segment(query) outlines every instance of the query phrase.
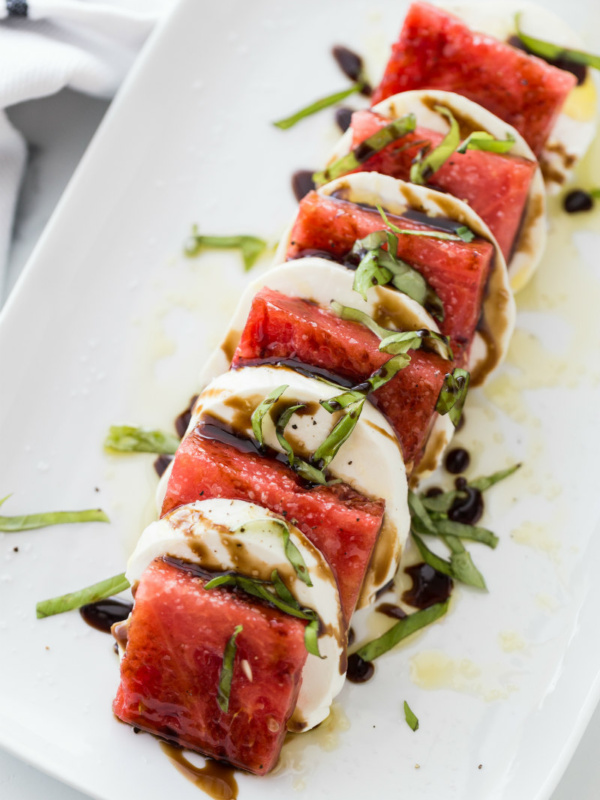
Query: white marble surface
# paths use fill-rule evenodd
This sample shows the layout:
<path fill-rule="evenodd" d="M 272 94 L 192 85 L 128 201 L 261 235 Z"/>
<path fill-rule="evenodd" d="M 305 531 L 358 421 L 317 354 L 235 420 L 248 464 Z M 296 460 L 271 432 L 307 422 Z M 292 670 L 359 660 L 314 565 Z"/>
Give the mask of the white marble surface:
<path fill-rule="evenodd" d="M 12 109 L 10 116 L 14 124 L 23 131 L 30 145 L 30 155 L 27 173 L 22 193 L 9 263 L 5 293 L 12 289 L 29 255 L 107 107 L 107 103 L 65 91 L 53 98 L 27 103 Z M 7 753 L 0 751 L 0 797 L 4 800 L 83 800 L 84 795 L 43 774 Z M 551 800 L 597 800 L 600 795 L 600 760 L 597 756 L 600 746 L 600 708 L 595 714 L 573 759 Z"/>

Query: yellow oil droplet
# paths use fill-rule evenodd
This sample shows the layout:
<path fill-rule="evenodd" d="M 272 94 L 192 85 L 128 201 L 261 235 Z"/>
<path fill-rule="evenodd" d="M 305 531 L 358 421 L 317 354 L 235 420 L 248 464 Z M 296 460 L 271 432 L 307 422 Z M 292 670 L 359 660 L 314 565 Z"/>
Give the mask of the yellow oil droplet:
<path fill-rule="evenodd" d="M 526 643 L 522 636 L 518 632 L 511 630 L 500 632 L 499 637 L 500 645 L 503 651 L 509 653 L 524 650 L 526 646 Z"/>
<path fill-rule="evenodd" d="M 565 103 L 562 109 L 562 113 L 574 120 L 580 122 L 589 122 L 595 118 L 597 111 L 597 93 L 594 81 L 589 70 L 587 76 L 584 82 L 579 86 L 574 87 L 569 94 Z"/>
<path fill-rule="evenodd" d="M 420 652 L 412 657 L 410 663 L 410 677 L 413 683 L 423 689 L 430 690 L 450 689 L 456 691 L 479 696 L 488 702 L 506 698 L 517 687 L 511 686 L 505 687 L 500 682 L 493 668 L 484 668 L 466 658 L 460 659 L 455 659 L 440 651 L 433 650 Z"/>
<path fill-rule="evenodd" d="M 524 522 L 512 531 L 511 537 L 516 543 L 524 545 L 547 554 L 553 561 L 558 562 L 560 549 L 560 544 L 558 540 L 549 533 L 548 526 L 530 522 Z"/>

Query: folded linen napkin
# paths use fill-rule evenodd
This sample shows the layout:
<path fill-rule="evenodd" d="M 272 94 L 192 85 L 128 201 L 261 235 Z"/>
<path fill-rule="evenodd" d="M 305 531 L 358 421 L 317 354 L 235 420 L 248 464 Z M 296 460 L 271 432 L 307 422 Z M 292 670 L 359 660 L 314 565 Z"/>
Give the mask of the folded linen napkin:
<path fill-rule="evenodd" d="M 14 104 L 53 94 L 67 87 L 96 96 L 111 97 L 116 91 L 157 19 L 174 4 L 174 0 L 107 0 L 101 3 L 82 0 L 0 0 L 0 301 L 5 283 L 5 269 L 17 197 L 26 161 L 26 144 L 7 118 L 3 110 Z"/>

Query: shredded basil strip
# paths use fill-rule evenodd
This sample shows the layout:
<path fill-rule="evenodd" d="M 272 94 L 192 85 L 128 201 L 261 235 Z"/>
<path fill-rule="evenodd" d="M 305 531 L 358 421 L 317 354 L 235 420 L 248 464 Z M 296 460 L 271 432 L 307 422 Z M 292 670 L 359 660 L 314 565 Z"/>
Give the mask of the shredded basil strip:
<path fill-rule="evenodd" d="M 451 421 L 456 428 L 460 420 L 468 391 L 470 380 L 470 373 L 462 368 L 455 368 L 452 373 L 446 374 L 436 405 L 436 411 L 441 415 L 448 413 Z"/>
<path fill-rule="evenodd" d="M 449 601 L 445 601 L 414 613 L 399 621 L 391 628 L 381 636 L 364 645 L 356 651 L 359 657 L 366 661 L 372 661 L 390 650 L 401 641 L 414 633 L 439 619 L 446 614 L 449 606 Z"/>
<path fill-rule="evenodd" d="M 285 437 L 285 429 L 292 415 L 298 410 L 304 407 L 304 404 L 298 404 L 284 410 L 280 415 L 276 423 L 275 427 L 277 439 L 285 453 L 287 454 L 290 467 L 296 471 L 301 477 L 310 482 L 327 486 L 328 482 L 324 472 L 295 454 L 292 446 Z"/>
<path fill-rule="evenodd" d="M 330 305 L 334 313 L 343 320 L 361 323 L 382 340 L 394 332 L 377 324 L 369 315 L 362 311 L 348 306 L 344 306 L 336 301 L 332 301 Z"/>
<path fill-rule="evenodd" d="M 273 125 L 283 130 L 289 129 L 303 119 L 314 114 L 343 100 L 352 94 L 361 92 L 366 85 L 363 81 L 359 81 L 349 88 L 345 90 L 331 94 L 312 103 L 289 116 L 273 123 Z"/>
<path fill-rule="evenodd" d="M 132 426 L 122 425 L 120 426 L 111 426 L 104 442 L 104 447 L 107 451 L 126 452 L 145 452 L 159 454 L 175 454 L 181 440 L 176 435 L 157 430 L 153 430 Z"/>
<path fill-rule="evenodd" d="M 405 700 L 403 705 L 404 709 L 405 719 L 406 722 L 413 732 L 417 731 L 419 727 L 419 720 L 411 709 Z"/>
<path fill-rule="evenodd" d="M 419 495 L 423 505 L 429 512 L 440 513 L 447 513 L 456 499 L 467 497 L 467 490 L 455 490 L 432 496 Z M 521 464 L 516 464 L 504 470 L 501 470 L 489 476 L 483 476 L 468 483 L 466 488 L 474 489 L 481 492 L 485 491 L 500 481 L 512 475 L 520 468 Z"/>
<path fill-rule="evenodd" d="M 330 433 L 313 454 L 313 462 L 322 464 L 322 468 L 326 468 L 331 462 L 337 454 L 342 446 L 348 439 L 352 433 L 360 417 L 366 398 L 364 397 L 348 405 L 344 410 L 342 418 L 334 427 Z"/>
<path fill-rule="evenodd" d="M 264 447 L 264 438 L 262 428 L 263 419 L 273 406 L 289 386 L 284 384 L 274 389 L 255 409 L 251 416 L 251 424 L 254 437 L 258 442 L 261 447 Z"/>
<path fill-rule="evenodd" d="M 408 229 L 402 229 L 390 222 L 383 208 L 378 204 L 375 205 L 386 225 L 395 233 L 401 235 L 409 235 L 442 240 L 453 241 L 462 241 L 468 243 L 474 239 L 475 235 L 467 226 L 458 224 L 454 233 L 446 233 L 441 231 L 431 230 L 424 231 Z"/>
<path fill-rule="evenodd" d="M 485 528 L 473 525 L 456 522 L 447 518 L 445 514 L 438 517 L 440 518 L 433 517 L 435 531 L 426 530 L 422 532 L 441 537 L 448 536 L 455 536 L 459 538 L 479 542 L 493 549 L 497 547 L 499 540 L 497 536 L 491 531 Z M 419 519 L 417 526 L 422 522 Z"/>
<path fill-rule="evenodd" d="M 418 271 L 397 256 L 398 241 L 392 232 L 383 230 L 371 233 L 366 237 L 355 242 L 350 255 L 358 255 L 360 260 L 356 270 L 353 287 L 366 301 L 368 289 L 375 285 L 384 285 L 391 283 L 395 288 L 420 304 L 442 322 L 444 318 L 443 304 L 437 294 Z M 377 207 L 386 223 L 392 228 L 380 206 Z M 387 250 L 383 249 L 387 243 Z"/>
<path fill-rule="evenodd" d="M 130 585 L 124 573 L 107 579 L 77 591 L 36 603 L 36 616 L 40 619 L 72 610 L 110 597 L 129 588 Z"/>
<path fill-rule="evenodd" d="M 325 658 L 320 653 L 318 645 L 319 625 L 318 618 L 308 623 L 305 629 L 304 641 L 306 650 L 310 653 L 320 658 Z"/>
<path fill-rule="evenodd" d="M 0 532 L 15 533 L 27 530 L 37 529 L 60 524 L 92 522 L 110 522 L 108 517 L 100 508 L 78 511 L 62 511 L 10 516 L 0 516 Z M 11 496 L 9 495 L 0 500 L 0 507 Z"/>
<path fill-rule="evenodd" d="M 562 59 L 592 67 L 596 69 L 600 69 L 600 56 L 577 50 L 563 47 L 525 34 L 520 30 L 520 25 L 521 11 L 515 15 L 515 23 L 517 35 L 523 43 L 532 53 L 545 59 L 555 60 Z"/>
<path fill-rule="evenodd" d="M 429 549 L 414 528 L 413 523 L 412 536 L 425 563 L 442 573 L 460 582 L 480 589 L 487 590 L 483 577 L 473 563 L 470 555 L 456 536 L 445 536 L 441 537 L 451 552 L 450 561 L 446 561 Z"/>
<path fill-rule="evenodd" d="M 498 471 L 489 476 L 477 478 L 468 484 L 471 488 L 476 489 L 482 492 L 485 491 L 492 486 L 515 473 L 522 465 L 518 462 L 517 464 L 503 470 Z"/>
<path fill-rule="evenodd" d="M 410 174 L 410 181 L 417 184 L 424 185 L 430 176 L 439 169 L 456 150 L 460 143 L 460 128 L 456 120 L 449 109 L 439 105 L 435 105 L 433 110 L 447 118 L 450 125 L 450 129 L 438 146 L 426 155 L 422 153 L 411 167 Z"/>
<path fill-rule="evenodd" d="M 234 629 L 233 633 L 226 643 L 220 675 L 219 679 L 217 695 L 217 702 L 221 710 L 226 714 L 229 709 L 229 704 L 233 674 L 234 663 L 237 650 L 236 638 L 243 629 L 243 625 L 237 625 Z"/>
<path fill-rule="evenodd" d="M 253 266 L 259 257 L 266 249 L 268 245 L 263 239 L 254 236 L 246 235 L 217 236 L 209 235 L 199 235 L 198 228 L 195 224 L 192 229 L 192 233 L 184 249 L 184 254 L 188 257 L 196 257 L 204 248 L 227 249 L 239 249 L 243 259 L 245 271 L 249 271 Z"/>
<path fill-rule="evenodd" d="M 343 409 L 351 413 L 350 406 L 362 402 L 372 392 L 380 388 L 392 379 L 396 374 L 410 363 L 411 358 L 406 354 L 398 354 L 386 362 L 368 378 L 362 383 L 327 400 L 320 401 L 321 405 L 330 413 Z M 316 452 L 314 458 L 318 458 Z"/>
<path fill-rule="evenodd" d="M 416 117 L 412 112 L 402 117 L 393 121 L 370 136 L 360 143 L 346 155 L 338 159 L 324 170 L 313 175 L 313 180 L 317 185 L 321 185 L 345 174 L 355 169 L 374 155 L 416 128 Z"/>
<path fill-rule="evenodd" d="M 594 188 L 589 190 L 588 194 L 594 199 L 600 199 L 600 188 Z"/>
<path fill-rule="evenodd" d="M 505 140 L 500 140 L 488 133 L 483 131 L 475 131 L 468 136 L 460 145 L 455 152 L 463 155 L 468 150 L 476 150 L 496 153 L 497 154 L 506 154 L 511 150 L 515 143 L 515 137 L 509 132 Z"/>
<path fill-rule="evenodd" d="M 284 544 L 284 552 L 286 557 L 293 568 L 298 578 L 309 587 L 313 585 L 305 562 L 300 552 L 297 547 L 290 538 L 290 531 L 288 525 L 282 519 L 268 518 L 253 520 L 245 523 L 234 531 L 235 534 L 266 530 L 265 528 L 280 534 Z"/>
<path fill-rule="evenodd" d="M 271 574 L 271 582 L 263 581 L 232 573 L 219 576 L 207 582 L 204 586 L 205 591 L 221 586 L 234 586 L 253 596 L 257 597 L 270 603 L 284 613 L 294 617 L 316 623 L 311 629 L 310 633 L 306 633 L 310 626 L 305 627 L 305 645 L 308 651 L 320 657 L 317 646 L 315 651 L 312 631 L 319 626 L 318 616 L 314 610 L 301 607 L 287 588 L 276 570 Z M 269 587 L 273 587 L 274 591 L 270 591 Z"/>

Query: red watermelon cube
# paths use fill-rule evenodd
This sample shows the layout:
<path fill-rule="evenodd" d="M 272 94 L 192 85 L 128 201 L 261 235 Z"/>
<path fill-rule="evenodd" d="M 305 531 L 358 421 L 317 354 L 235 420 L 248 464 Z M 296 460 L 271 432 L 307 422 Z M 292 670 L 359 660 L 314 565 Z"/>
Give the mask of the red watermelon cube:
<path fill-rule="evenodd" d="M 390 96 L 407 90 L 436 89 L 455 92 L 478 103 L 517 129 L 524 137 L 536 155 L 541 153 L 569 92 L 576 84 L 575 76 L 490 36 L 471 30 L 463 20 L 437 7 L 418 1 L 410 5 L 399 39 L 394 45 L 382 80 L 372 98 L 374 105 Z"/>
<path fill-rule="evenodd" d="M 456 366 L 463 366 L 467 360 L 470 346 L 478 324 L 487 280 L 494 258 L 494 247 L 489 241 L 476 237 L 471 242 L 451 241 L 406 234 L 398 236 L 398 255 L 423 275 L 442 300 L 446 316 L 440 327 L 443 333 L 450 337 Z M 378 212 L 334 197 L 324 196 L 313 191 L 303 198 L 293 227 L 287 252 L 287 259 L 298 258 L 316 251 L 328 252 L 334 259 L 343 262 L 356 241 L 375 231 L 387 229 Z M 428 226 L 408 218 L 388 215 L 388 219 L 396 226 L 410 230 L 427 230 Z"/>
<path fill-rule="evenodd" d="M 254 598 L 220 588 L 204 591 L 205 582 L 191 571 L 157 558 L 143 574 L 136 591 L 135 604 L 129 626 L 126 651 L 121 666 L 121 680 L 113 707 L 115 715 L 123 721 L 201 753 L 257 774 L 263 774 L 275 767 L 286 733 L 287 723 L 295 708 L 307 653 L 304 642 L 304 622 L 285 614 Z M 222 711 L 216 700 L 226 644 L 239 624 L 243 627 L 237 638 L 228 711 Z"/>
<path fill-rule="evenodd" d="M 465 154 L 453 154 L 427 181 L 428 186 L 466 201 L 488 226 L 495 237 L 506 259 L 510 258 L 526 207 L 530 185 L 537 167 L 535 162 L 521 157 L 467 149 Z M 420 150 L 429 143 L 430 149 L 435 149 L 443 139 L 443 134 L 424 128 L 417 129 L 372 156 L 354 171 L 373 171 L 406 181 L 410 179 L 411 164 Z M 353 148 L 389 123 L 389 119 L 368 110 L 360 110 L 352 115 Z"/>
<path fill-rule="evenodd" d="M 162 509 L 162 515 L 181 505 L 213 498 L 239 499 L 256 503 L 292 521 L 321 552 L 328 562 L 338 583 L 342 606 L 347 622 L 353 613 L 383 519 L 384 501 L 368 499 L 345 484 L 309 487 L 287 464 L 209 437 L 208 428 L 202 424 L 184 438 L 176 454 Z"/>
<path fill-rule="evenodd" d="M 303 299 L 289 297 L 265 287 L 256 295 L 232 363 L 233 368 L 259 363 L 293 358 L 307 365 L 323 368 L 356 384 L 366 379 L 384 364 L 391 356 L 378 350 L 380 339 L 364 326 L 358 323 L 341 319 L 331 312 Z M 410 351 L 411 363 L 385 385 L 368 397 L 388 419 L 396 431 L 401 444 L 405 462 L 409 471 L 421 456 L 435 413 L 435 407 L 445 374 L 450 368 L 449 364 L 437 355 L 423 351 Z"/>

